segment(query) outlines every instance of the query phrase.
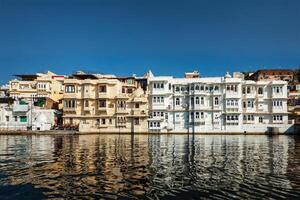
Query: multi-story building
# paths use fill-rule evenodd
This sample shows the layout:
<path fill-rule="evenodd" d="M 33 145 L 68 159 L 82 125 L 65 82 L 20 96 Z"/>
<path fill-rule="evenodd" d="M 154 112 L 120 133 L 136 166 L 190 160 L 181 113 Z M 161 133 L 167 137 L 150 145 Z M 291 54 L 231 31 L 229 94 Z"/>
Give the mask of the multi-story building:
<path fill-rule="evenodd" d="M 49 130 L 56 125 L 55 119 L 56 117 L 55 110 L 42 108 L 38 106 L 35 106 L 24 100 L 15 100 L 10 97 L 4 97 L 0 99 L 0 130 L 9 131 L 32 130 L 40 130 L 42 131 Z"/>
<path fill-rule="evenodd" d="M 259 81 L 245 80 L 241 74 L 235 73 L 232 78 L 228 73 L 223 77 L 199 78 L 174 78 L 170 76 L 149 77 L 149 112 L 150 118 L 148 123 L 149 131 L 156 132 L 235 132 L 243 133 L 252 132 L 260 133 L 275 130 L 281 132 L 287 132 L 291 131 L 292 124 L 289 124 L 287 106 L 287 82 L 280 80 Z"/>
<path fill-rule="evenodd" d="M 64 90 L 63 100 L 64 106 L 63 110 L 64 126 L 78 126 L 81 132 L 101 132 L 105 133 L 114 132 L 147 132 L 148 105 L 147 100 L 148 96 L 147 91 L 147 77 L 134 77 L 136 76 L 122 78 L 111 75 L 89 74 L 80 72 L 64 79 Z"/>
<path fill-rule="evenodd" d="M 64 75 L 58 75 L 49 71 L 47 73 L 27 74 L 14 75 L 20 79 L 11 80 L 9 83 L 9 92 L 10 96 L 16 99 L 27 99 L 29 100 L 33 98 L 37 99 L 42 97 L 43 98 L 51 99 L 53 101 L 57 103 L 62 99 L 63 93 L 63 85 Z"/>

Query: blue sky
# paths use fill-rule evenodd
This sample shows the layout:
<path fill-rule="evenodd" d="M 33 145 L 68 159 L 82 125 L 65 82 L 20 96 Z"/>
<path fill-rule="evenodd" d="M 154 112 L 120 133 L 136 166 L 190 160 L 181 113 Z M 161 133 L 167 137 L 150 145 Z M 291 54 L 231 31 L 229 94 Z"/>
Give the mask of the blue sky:
<path fill-rule="evenodd" d="M 59 1 L 35 0 L 0 0 L 0 82 L 4 83 L 12 78 L 11 74 L 41 72 L 49 69 L 60 74 L 68 74 L 80 69 L 88 71 L 104 73 L 112 73 L 122 76 L 135 73 L 139 75 L 150 69 L 157 75 L 165 75 L 182 76 L 185 71 L 198 70 L 205 76 L 223 75 L 227 71 L 249 71 L 261 68 L 295 68 L 300 65 L 300 1 L 278 0 L 263 1 L 259 0 L 235 0 L 180 1 L 112 0 L 84 0 L 80 1 L 70 0 Z"/>

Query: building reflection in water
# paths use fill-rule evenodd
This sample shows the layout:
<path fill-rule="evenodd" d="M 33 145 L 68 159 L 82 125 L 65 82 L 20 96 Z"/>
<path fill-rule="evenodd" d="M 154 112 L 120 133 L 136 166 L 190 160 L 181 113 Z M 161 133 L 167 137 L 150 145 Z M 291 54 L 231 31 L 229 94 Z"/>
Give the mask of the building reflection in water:
<path fill-rule="evenodd" d="M 29 184 L 33 186 L 31 190 L 39 189 L 44 197 L 55 198 L 66 198 L 71 196 L 93 198 L 118 198 L 122 197 L 137 198 L 146 197 L 154 199 L 168 197 L 197 198 L 201 197 L 220 198 L 224 197 L 235 198 L 258 198 L 268 196 L 272 198 L 297 198 L 300 194 L 300 139 L 287 136 L 231 136 L 211 135 L 207 136 L 201 135 L 81 135 L 69 136 L 0 136 L 0 190 L 9 186 L 15 187 L 8 191 L 22 193 L 22 185 Z"/>

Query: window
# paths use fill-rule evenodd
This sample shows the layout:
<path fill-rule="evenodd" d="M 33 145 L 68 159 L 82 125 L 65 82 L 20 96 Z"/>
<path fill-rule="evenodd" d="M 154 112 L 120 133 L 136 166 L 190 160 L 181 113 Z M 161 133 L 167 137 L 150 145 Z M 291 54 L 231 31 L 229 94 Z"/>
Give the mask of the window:
<path fill-rule="evenodd" d="M 219 98 L 217 97 L 215 97 L 215 102 L 214 100 L 215 105 L 219 105 Z"/>
<path fill-rule="evenodd" d="M 139 125 L 139 118 L 134 118 L 134 123 L 135 125 Z"/>
<path fill-rule="evenodd" d="M 195 116 L 197 116 L 194 118 L 199 119 L 199 112 L 196 112 Z"/>
<path fill-rule="evenodd" d="M 191 97 L 191 105 L 194 105 L 194 97 Z"/>
<path fill-rule="evenodd" d="M 106 85 L 100 85 L 99 88 L 99 93 L 105 93 L 107 90 Z"/>
<path fill-rule="evenodd" d="M 259 123 L 263 123 L 263 117 L 260 116 L 259 119 Z"/>
<path fill-rule="evenodd" d="M 64 103 L 64 107 L 67 108 L 75 108 L 76 103 L 74 99 L 70 100 L 65 100 Z"/>
<path fill-rule="evenodd" d="M 139 108 L 140 107 L 139 103 L 135 103 L 135 108 Z"/>
<path fill-rule="evenodd" d="M 227 85 L 226 88 L 227 91 L 231 90 L 230 89 L 230 85 Z"/>
<path fill-rule="evenodd" d="M 101 122 L 104 126 L 106 123 L 106 121 L 104 117 L 101 121 Z"/>
<path fill-rule="evenodd" d="M 177 93 L 178 91 L 179 93 L 180 89 L 177 85 L 176 90 Z"/>
<path fill-rule="evenodd" d="M 201 97 L 201 105 L 204 105 L 204 97 Z"/>
<path fill-rule="evenodd" d="M 203 112 L 199 113 L 201 114 L 201 119 L 205 118 L 204 117 L 204 113 Z"/>
<path fill-rule="evenodd" d="M 130 94 L 134 91 L 133 90 L 132 88 L 128 88 L 127 91 L 128 94 Z"/>
<path fill-rule="evenodd" d="M 169 90 L 171 90 L 171 84 L 169 84 Z"/>
<path fill-rule="evenodd" d="M 199 85 L 196 85 L 195 90 L 198 90 L 199 92 Z"/>
<path fill-rule="evenodd" d="M 251 91 L 250 87 L 247 87 L 247 94 L 251 93 Z"/>
<path fill-rule="evenodd" d="M 283 116 L 281 115 L 274 115 L 273 117 L 273 121 L 278 122 L 282 122 L 283 118 Z"/>
<path fill-rule="evenodd" d="M 180 99 L 178 98 L 176 98 L 176 102 L 175 100 L 176 105 L 180 105 Z"/>
<path fill-rule="evenodd" d="M 20 122 L 27 122 L 27 116 L 20 116 Z"/>
<path fill-rule="evenodd" d="M 166 111 L 165 115 L 165 119 L 168 119 L 168 113 Z"/>
<path fill-rule="evenodd" d="M 6 116 L 6 122 L 9 122 L 9 116 Z"/>
<path fill-rule="evenodd" d="M 164 87 L 164 83 L 156 82 L 158 83 L 153 83 L 153 88 L 159 89 L 163 89 Z M 169 90 L 171 86 L 169 83 Z"/>
<path fill-rule="evenodd" d="M 242 93 L 245 94 L 246 94 L 246 88 L 244 86 L 242 89 Z"/>
<path fill-rule="evenodd" d="M 122 93 L 125 93 L 126 91 L 125 87 L 122 87 Z"/>
<path fill-rule="evenodd" d="M 66 85 L 65 90 L 66 93 L 75 93 L 75 86 L 73 85 Z"/>
<path fill-rule="evenodd" d="M 215 86 L 214 90 L 217 91 L 219 90 L 219 87 L 217 86 Z"/>
<path fill-rule="evenodd" d="M 198 106 L 199 102 L 199 97 L 196 97 L 196 103 Z"/>
<path fill-rule="evenodd" d="M 106 107 L 106 100 L 99 100 L 99 107 L 104 108 L 102 107 Z"/>
<path fill-rule="evenodd" d="M 89 101 L 87 100 L 85 100 L 85 106 L 84 104 L 85 107 L 89 107 Z"/>
<path fill-rule="evenodd" d="M 112 119 L 109 119 L 109 124 L 112 124 Z"/>
<path fill-rule="evenodd" d="M 259 95 L 263 94 L 263 89 L 264 88 L 260 87 L 258 89 L 258 94 L 261 94 Z"/>
<path fill-rule="evenodd" d="M 254 106 L 254 102 L 252 101 L 248 101 L 247 104 L 248 109 L 249 108 L 253 108 Z"/>

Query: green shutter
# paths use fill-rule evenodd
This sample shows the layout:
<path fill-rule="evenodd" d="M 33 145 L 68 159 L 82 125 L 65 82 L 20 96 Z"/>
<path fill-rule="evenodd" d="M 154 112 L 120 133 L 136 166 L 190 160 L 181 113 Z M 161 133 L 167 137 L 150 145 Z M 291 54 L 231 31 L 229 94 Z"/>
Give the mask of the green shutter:
<path fill-rule="evenodd" d="M 25 116 L 20 116 L 20 122 L 27 122 L 27 117 Z"/>

